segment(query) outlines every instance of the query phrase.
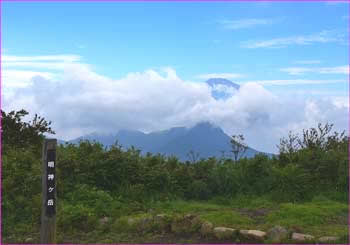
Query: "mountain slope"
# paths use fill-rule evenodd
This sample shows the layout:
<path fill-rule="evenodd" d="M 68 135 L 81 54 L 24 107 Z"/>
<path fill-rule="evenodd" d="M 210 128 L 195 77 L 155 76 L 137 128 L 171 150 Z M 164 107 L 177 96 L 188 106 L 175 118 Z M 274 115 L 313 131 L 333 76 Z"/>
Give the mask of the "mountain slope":
<path fill-rule="evenodd" d="M 172 128 L 168 130 L 159 131 L 146 134 L 140 131 L 122 130 L 116 134 L 105 135 L 94 133 L 69 141 L 69 143 L 77 143 L 81 140 L 97 141 L 108 147 L 117 141 L 125 149 L 129 148 L 133 146 L 141 150 L 143 154 L 150 152 L 154 154 L 160 153 L 169 156 L 173 155 L 177 157 L 182 161 L 189 160 L 188 152 L 192 151 L 201 158 L 205 158 L 214 157 L 218 158 L 222 157 L 223 153 L 228 157 L 231 149 L 230 142 L 230 137 L 224 133 L 222 129 L 207 122 L 202 122 L 191 128 L 180 127 Z M 256 150 L 248 147 L 247 151 L 245 152 L 244 157 L 252 157 L 259 152 Z"/>
<path fill-rule="evenodd" d="M 183 160 L 187 160 L 189 151 L 193 151 L 195 154 L 199 153 L 199 158 L 208 158 L 214 156 L 218 158 L 222 156 L 223 152 L 226 156 L 231 150 L 230 143 L 230 137 L 224 133 L 221 129 L 210 124 L 211 123 L 204 122 L 196 125 L 188 131 L 188 133 L 171 141 L 160 149 L 160 152 L 169 155 L 174 155 L 178 157 Z M 252 157 L 259 152 L 249 147 L 244 155 L 245 157 Z"/>

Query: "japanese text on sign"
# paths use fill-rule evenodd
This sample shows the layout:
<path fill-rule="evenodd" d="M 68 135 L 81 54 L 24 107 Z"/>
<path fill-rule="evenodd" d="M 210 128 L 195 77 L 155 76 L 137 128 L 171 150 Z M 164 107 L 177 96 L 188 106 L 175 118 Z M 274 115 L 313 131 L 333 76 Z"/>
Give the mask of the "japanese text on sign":
<path fill-rule="evenodd" d="M 46 189 L 47 196 L 46 207 L 46 215 L 51 216 L 55 214 L 56 210 L 55 205 L 56 205 L 55 196 L 55 164 L 56 154 L 55 150 L 48 150 L 47 155 L 47 160 L 46 175 L 47 173 L 46 180 L 47 178 L 46 184 L 47 182 Z"/>

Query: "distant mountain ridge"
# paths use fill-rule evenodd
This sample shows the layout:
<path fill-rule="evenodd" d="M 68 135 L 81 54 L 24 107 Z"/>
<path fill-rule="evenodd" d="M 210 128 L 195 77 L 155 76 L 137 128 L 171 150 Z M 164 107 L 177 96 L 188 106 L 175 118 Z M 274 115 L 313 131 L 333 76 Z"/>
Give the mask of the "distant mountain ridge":
<path fill-rule="evenodd" d="M 208 122 L 201 122 L 191 128 L 181 127 L 177 127 L 166 130 L 153 132 L 147 134 L 139 131 L 125 130 L 121 130 L 116 134 L 108 134 L 110 135 L 94 133 L 87 135 L 68 141 L 68 143 L 76 144 L 83 140 L 95 141 L 101 143 L 105 146 L 109 147 L 117 141 L 125 149 L 129 148 L 133 146 L 138 149 L 140 149 L 142 154 L 146 154 L 148 152 L 155 154 L 159 153 L 168 156 L 175 156 L 182 161 L 189 160 L 188 152 L 192 151 L 200 157 L 198 158 L 206 158 L 213 157 L 220 158 L 225 152 L 226 156 L 231 152 L 230 140 L 231 138 L 220 128 Z M 261 152 L 249 147 L 243 156 L 244 157 L 250 158 Z M 272 154 L 264 153 L 270 156 Z"/>

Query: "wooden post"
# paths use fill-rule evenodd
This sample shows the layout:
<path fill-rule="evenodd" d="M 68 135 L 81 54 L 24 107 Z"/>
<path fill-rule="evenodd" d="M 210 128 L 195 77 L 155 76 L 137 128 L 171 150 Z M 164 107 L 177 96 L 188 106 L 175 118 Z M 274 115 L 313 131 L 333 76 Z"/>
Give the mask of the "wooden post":
<path fill-rule="evenodd" d="M 56 206 L 57 201 L 56 184 L 56 175 L 55 171 L 56 165 L 56 151 L 57 139 L 45 139 L 44 142 L 42 156 L 42 201 L 41 224 L 40 239 L 42 244 L 51 244 L 56 243 Z"/>

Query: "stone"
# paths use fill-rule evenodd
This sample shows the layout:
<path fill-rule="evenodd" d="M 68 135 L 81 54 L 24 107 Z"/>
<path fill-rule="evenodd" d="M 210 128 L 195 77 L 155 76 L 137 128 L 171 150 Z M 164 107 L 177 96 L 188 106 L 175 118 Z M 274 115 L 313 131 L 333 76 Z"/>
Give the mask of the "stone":
<path fill-rule="evenodd" d="M 257 230 L 249 230 L 248 233 L 249 236 L 258 240 L 264 240 L 266 236 L 266 232 L 261 231 Z"/>
<path fill-rule="evenodd" d="M 155 216 L 155 221 L 159 222 L 164 221 L 166 220 L 167 216 L 166 214 L 159 214 Z"/>
<path fill-rule="evenodd" d="M 102 226 L 103 225 L 106 224 L 109 220 L 109 218 L 108 217 L 104 217 L 100 219 L 99 222 Z"/>
<path fill-rule="evenodd" d="M 127 220 L 128 225 L 130 225 L 131 226 L 136 224 L 137 222 L 138 221 L 134 218 L 128 218 L 128 222 Z"/>
<path fill-rule="evenodd" d="M 180 234 L 187 234 L 192 232 L 192 228 L 191 221 L 189 220 L 184 219 L 184 217 L 180 218 L 178 218 L 174 220 L 171 224 L 171 230 L 173 233 Z"/>
<path fill-rule="evenodd" d="M 234 238 L 236 230 L 231 228 L 221 227 L 215 227 L 213 231 L 216 238 L 221 239 L 230 239 Z"/>
<path fill-rule="evenodd" d="M 267 236 L 270 241 L 274 243 L 278 243 L 288 238 L 288 231 L 284 228 L 280 226 L 276 226 L 272 228 L 267 232 Z"/>
<path fill-rule="evenodd" d="M 154 217 L 153 225 L 154 223 L 155 227 L 159 227 L 157 229 L 161 231 L 166 231 L 170 230 L 170 219 L 168 215 L 164 214 L 159 214 Z"/>
<path fill-rule="evenodd" d="M 154 220 L 150 217 L 143 217 L 139 219 L 138 222 L 140 224 L 141 228 L 145 227 L 146 226 L 152 222 Z"/>
<path fill-rule="evenodd" d="M 319 242 L 333 242 L 339 240 L 339 237 L 331 236 L 323 236 L 325 237 L 321 237 L 317 240 L 319 240 Z"/>
<path fill-rule="evenodd" d="M 33 238 L 29 238 L 31 237 L 25 239 L 25 243 L 32 243 L 33 242 Z"/>
<path fill-rule="evenodd" d="M 199 226 L 199 229 L 200 227 L 204 221 L 202 221 L 202 219 L 198 216 L 197 216 L 191 220 L 192 227 L 193 226 Z"/>
<path fill-rule="evenodd" d="M 239 233 L 241 235 L 247 235 L 249 230 L 240 230 Z"/>
<path fill-rule="evenodd" d="M 136 229 L 141 232 L 143 232 L 143 233 L 148 231 L 152 228 L 153 218 L 151 217 L 140 217 L 135 219 Z"/>
<path fill-rule="evenodd" d="M 187 214 L 183 217 L 186 219 L 190 219 L 190 220 L 196 217 L 196 215 L 191 214 Z"/>
<path fill-rule="evenodd" d="M 314 240 L 314 236 L 306 234 L 299 233 L 295 233 L 295 231 L 292 235 L 292 237 L 291 237 L 293 241 L 299 242 L 303 242 L 307 240 Z"/>
<path fill-rule="evenodd" d="M 266 237 L 266 232 L 261 231 L 257 230 L 240 230 L 239 233 L 242 237 L 248 240 L 253 241 L 263 241 Z"/>
<path fill-rule="evenodd" d="M 201 227 L 204 221 L 202 221 L 200 217 L 196 216 L 196 217 L 190 220 L 191 226 L 191 230 L 194 232 L 200 232 Z"/>
<path fill-rule="evenodd" d="M 209 222 L 205 222 L 201 225 L 200 232 L 202 236 L 207 236 L 213 232 L 213 224 Z"/>

